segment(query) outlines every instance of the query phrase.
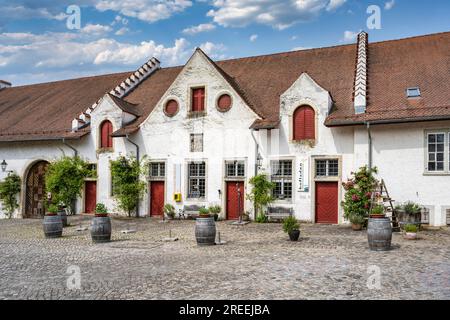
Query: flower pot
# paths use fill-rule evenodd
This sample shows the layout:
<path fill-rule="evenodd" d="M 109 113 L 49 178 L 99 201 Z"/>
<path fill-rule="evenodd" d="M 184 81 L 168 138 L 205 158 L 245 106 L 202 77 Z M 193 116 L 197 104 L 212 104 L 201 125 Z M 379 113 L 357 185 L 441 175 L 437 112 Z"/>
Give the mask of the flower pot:
<path fill-rule="evenodd" d="M 288 233 L 289 235 L 289 237 L 291 241 L 298 241 L 300 234 L 300 230 L 293 230 Z"/>
<path fill-rule="evenodd" d="M 43 227 L 44 233 L 46 238 L 57 238 L 62 236 L 63 228 L 63 224 L 60 216 L 56 214 L 48 214 L 44 216 Z"/>
<path fill-rule="evenodd" d="M 195 232 L 196 240 L 198 245 L 200 246 L 215 245 L 216 229 L 215 223 L 213 217 L 205 216 L 200 216 L 196 219 Z"/>
<path fill-rule="evenodd" d="M 404 236 L 405 239 L 410 240 L 416 240 L 417 238 L 417 233 L 410 232 L 406 232 Z"/>
<path fill-rule="evenodd" d="M 98 243 L 109 242 L 111 239 L 111 234 L 112 230 L 111 223 L 111 218 L 106 215 L 100 214 L 96 214 L 92 220 L 91 227 L 91 236 L 92 240 L 94 243 Z"/>
<path fill-rule="evenodd" d="M 372 219 L 382 219 L 386 218 L 385 214 L 370 214 L 369 218 L 370 217 Z"/>
<path fill-rule="evenodd" d="M 63 228 L 68 226 L 68 223 L 66 211 L 63 209 L 62 209 L 58 211 L 58 214 L 61 218 L 63 224 Z"/>
<path fill-rule="evenodd" d="M 357 231 L 361 231 L 363 227 L 363 225 L 361 224 L 353 224 L 352 222 L 352 230 Z"/>

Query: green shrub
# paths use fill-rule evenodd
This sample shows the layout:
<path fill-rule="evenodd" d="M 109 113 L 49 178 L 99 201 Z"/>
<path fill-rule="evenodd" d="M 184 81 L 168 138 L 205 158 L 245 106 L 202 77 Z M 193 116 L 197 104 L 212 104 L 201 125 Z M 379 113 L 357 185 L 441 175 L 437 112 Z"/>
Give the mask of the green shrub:
<path fill-rule="evenodd" d="M 52 214 L 56 214 L 58 211 L 58 207 L 54 204 L 50 204 L 47 209 L 47 212 Z"/>
<path fill-rule="evenodd" d="M 420 205 L 415 203 L 411 201 L 409 201 L 402 206 L 406 214 L 413 215 L 418 213 L 422 210 L 421 209 Z"/>
<path fill-rule="evenodd" d="M 17 196 L 21 189 L 21 179 L 16 173 L 12 173 L 7 176 L 4 181 L 0 182 L 0 199 L 3 208 L 6 212 L 6 217 L 11 218 L 15 210 L 19 208 L 19 204 L 17 200 Z"/>
<path fill-rule="evenodd" d="M 209 208 L 209 212 L 213 214 L 219 214 L 221 211 L 221 206 L 217 205 L 213 205 L 215 206 L 210 206 Z"/>
<path fill-rule="evenodd" d="M 373 206 L 373 207 L 371 211 L 371 214 L 376 215 L 383 215 L 385 213 L 385 209 L 383 205 L 377 205 Z"/>
<path fill-rule="evenodd" d="M 108 212 L 107 208 L 103 203 L 99 203 L 96 205 L 95 212 L 97 214 L 107 214 Z"/>
<path fill-rule="evenodd" d="M 255 222 L 258 223 L 268 223 L 269 220 L 267 216 L 263 213 L 259 213 L 256 217 Z"/>
<path fill-rule="evenodd" d="M 365 218 L 364 216 L 356 215 L 351 215 L 349 219 L 351 223 L 357 225 L 361 225 L 365 222 Z"/>
<path fill-rule="evenodd" d="M 289 233 L 293 231 L 294 230 L 299 230 L 299 226 L 300 227 L 298 222 L 294 216 L 289 216 L 289 217 L 283 220 L 283 228 L 284 232 Z"/>
<path fill-rule="evenodd" d="M 164 212 L 168 217 L 173 218 L 175 217 L 175 207 L 171 204 L 165 204 L 164 207 Z"/>
<path fill-rule="evenodd" d="M 208 208 L 203 207 L 199 209 L 199 215 L 204 216 L 209 216 L 210 214 L 210 212 Z"/>
<path fill-rule="evenodd" d="M 275 183 L 269 181 L 267 175 L 263 174 L 259 174 L 251 178 L 249 182 L 252 186 L 251 192 L 246 195 L 247 199 L 253 202 L 255 209 L 256 219 L 257 221 L 260 215 L 262 220 L 264 216 L 263 208 L 275 200 L 272 195 L 272 191 L 275 187 Z"/>
<path fill-rule="evenodd" d="M 409 233 L 417 233 L 418 229 L 418 226 L 414 224 L 407 224 L 406 226 L 405 224 L 404 230 Z"/>

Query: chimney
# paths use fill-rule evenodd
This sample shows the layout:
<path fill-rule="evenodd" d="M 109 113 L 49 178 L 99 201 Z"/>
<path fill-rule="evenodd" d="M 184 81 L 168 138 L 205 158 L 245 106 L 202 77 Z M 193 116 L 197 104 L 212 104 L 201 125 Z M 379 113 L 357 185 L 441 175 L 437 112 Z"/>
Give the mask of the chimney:
<path fill-rule="evenodd" d="M 361 114 L 366 112 L 367 102 L 367 69 L 368 41 L 368 33 L 364 32 L 359 33 L 357 39 L 357 57 L 355 77 L 354 88 L 354 106 L 355 114 Z"/>
<path fill-rule="evenodd" d="M 0 90 L 2 89 L 11 87 L 11 83 L 3 80 L 0 80 Z"/>

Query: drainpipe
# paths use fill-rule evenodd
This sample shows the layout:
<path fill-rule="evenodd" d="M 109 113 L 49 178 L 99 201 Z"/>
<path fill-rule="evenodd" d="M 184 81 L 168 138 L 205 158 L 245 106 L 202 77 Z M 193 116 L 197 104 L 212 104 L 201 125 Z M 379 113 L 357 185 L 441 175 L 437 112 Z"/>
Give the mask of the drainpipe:
<path fill-rule="evenodd" d="M 259 150 L 259 145 L 254 135 L 255 128 L 251 130 L 251 135 L 255 143 L 255 158 L 254 173 L 255 177 L 258 173 L 258 163 L 257 165 L 258 160 Z M 256 220 L 257 215 L 256 208 L 255 204 L 253 208 L 254 212 L 254 219 Z"/>
<path fill-rule="evenodd" d="M 370 170 L 372 167 L 372 138 L 370 128 L 370 122 L 367 122 L 367 126 L 368 138 L 368 166 Z"/>
<path fill-rule="evenodd" d="M 74 151 L 74 156 L 77 157 L 78 155 L 78 150 L 76 149 L 72 146 L 66 142 L 65 138 L 62 138 L 62 143 Z"/>
<path fill-rule="evenodd" d="M 129 138 L 129 134 L 125 134 L 127 135 L 125 137 L 127 141 L 136 147 L 136 158 L 138 166 L 140 166 L 140 152 L 139 145 L 134 142 Z M 136 216 L 138 219 L 139 215 L 139 209 L 140 203 L 138 198 L 136 205 Z M 139 177 L 138 178 L 139 180 Z"/>

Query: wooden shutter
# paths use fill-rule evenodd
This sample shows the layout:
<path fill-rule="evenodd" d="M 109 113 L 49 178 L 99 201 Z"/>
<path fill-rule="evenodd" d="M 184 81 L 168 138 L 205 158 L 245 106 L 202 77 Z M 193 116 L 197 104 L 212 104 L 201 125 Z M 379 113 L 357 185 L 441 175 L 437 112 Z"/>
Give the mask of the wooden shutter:
<path fill-rule="evenodd" d="M 192 90 L 192 111 L 195 112 L 201 112 L 205 110 L 205 89 L 203 88 L 197 88 Z"/>
<path fill-rule="evenodd" d="M 101 148 L 112 148 L 112 138 L 111 133 L 112 135 L 112 125 L 110 121 L 104 121 L 101 126 Z"/>
<path fill-rule="evenodd" d="M 294 112 L 293 127 L 294 132 L 293 136 L 293 140 L 297 141 L 302 140 L 311 139 L 315 139 L 315 115 L 314 111 L 311 107 L 307 106 L 301 106 Z"/>

